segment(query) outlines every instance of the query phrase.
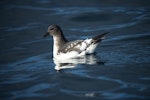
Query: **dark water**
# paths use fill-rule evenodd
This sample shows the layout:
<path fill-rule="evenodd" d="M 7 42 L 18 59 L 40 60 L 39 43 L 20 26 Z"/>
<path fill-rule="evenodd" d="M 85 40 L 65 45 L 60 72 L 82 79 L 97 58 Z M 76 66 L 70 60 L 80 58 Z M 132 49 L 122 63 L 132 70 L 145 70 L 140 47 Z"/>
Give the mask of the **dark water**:
<path fill-rule="evenodd" d="M 0 94 L 0 100 L 78 100 L 129 100 L 146 100 L 150 99 L 150 26 L 150 9 L 148 0 L 123 0 L 119 1 L 107 0 L 104 1 L 100 0 L 51 0 L 0 0 L 0 10 L 1 14 L 0 18 L 1 22 L 0 27 Z M 88 55 L 78 63 L 71 62 L 71 65 L 67 65 L 59 71 L 55 71 L 56 67 L 52 57 L 52 38 L 43 39 L 42 36 L 46 31 L 47 27 L 52 24 L 57 24 L 61 26 L 66 36 L 69 40 L 74 39 L 84 39 L 109 31 L 110 33 L 107 37 L 96 50 L 97 54 L 95 55 Z M 70 67 L 72 68 L 65 68 Z"/>

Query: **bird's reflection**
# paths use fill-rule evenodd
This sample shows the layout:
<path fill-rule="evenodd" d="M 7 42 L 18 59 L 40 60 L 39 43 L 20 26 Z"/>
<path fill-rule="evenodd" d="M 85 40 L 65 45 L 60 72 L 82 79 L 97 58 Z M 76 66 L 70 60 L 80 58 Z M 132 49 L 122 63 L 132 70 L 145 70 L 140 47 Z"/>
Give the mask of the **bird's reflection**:
<path fill-rule="evenodd" d="M 99 64 L 103 64 L 105 63 L 101 61 L 99 57 L 94 54 L 90 55 L 86 55 L 79 58 L 69 59 L 64 59 L 66 58 L 62 59 L 56 59 L 54 58 L 53 60 L 56 66 L 55 65 L 55 70 L 59 71 L 60 70 L 68 68 L 74 68 L 75 67 L 79 64 L 86 64 L 90 65 Z"/>

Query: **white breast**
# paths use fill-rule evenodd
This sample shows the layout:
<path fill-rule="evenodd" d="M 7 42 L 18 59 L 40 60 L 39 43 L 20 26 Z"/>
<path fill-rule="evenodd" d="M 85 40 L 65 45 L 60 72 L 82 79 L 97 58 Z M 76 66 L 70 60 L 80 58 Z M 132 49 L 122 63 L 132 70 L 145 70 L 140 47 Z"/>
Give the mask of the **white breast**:
<path fill-rule="evenodd" d="M 57 39 L 56 37 L 53 37 L 54 41 L 53 48 L 53 56 L 56 57 L 59 49 Z"/>

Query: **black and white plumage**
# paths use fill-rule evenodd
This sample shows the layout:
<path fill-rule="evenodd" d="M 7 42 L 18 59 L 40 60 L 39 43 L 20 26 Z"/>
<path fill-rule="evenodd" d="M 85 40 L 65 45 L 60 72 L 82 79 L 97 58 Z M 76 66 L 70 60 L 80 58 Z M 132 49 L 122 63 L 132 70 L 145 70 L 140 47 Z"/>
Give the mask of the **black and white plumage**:
<path fill-rule="evenodd" d="M 44 36 L 45 37 L 49 35 L 53 36 L 53 42 L 54 40 L 53 49 L 53 57 L 56 58 L 60 59 L 69 58 L 75 58 L 80 57 L 84 55 L 94 53 L 96 48 L 98 45 L 100 41 L 104 39 L 106 34 L 110 32 L 107 32 L 102 34 L 89 39 L 81 40 L 69 41 L 65 38 L 61 29 L 58 25 L 51 25 L 50 27 L 49 25 L 47 32 Z"/>

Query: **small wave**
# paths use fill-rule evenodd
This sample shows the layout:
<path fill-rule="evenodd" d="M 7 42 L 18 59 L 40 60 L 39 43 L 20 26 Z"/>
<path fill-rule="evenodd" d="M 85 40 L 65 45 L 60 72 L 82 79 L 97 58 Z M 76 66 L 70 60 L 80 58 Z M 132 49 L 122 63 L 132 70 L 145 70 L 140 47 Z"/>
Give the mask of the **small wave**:
<path fill-rule="evenodd" d="M 138 78 L 141 80 L 145 80 L 149 81 L 150 79 L 150 77 L 142 77 Z"/>
<path fill-rule="evenodd" d="M 48 97 L 56 94 L 51 92 L 52 93 L 47 92 L 49 93 L 39 92 L 41 91 L 49 89 L 56 86 L 58 84 L 52 84 L 44 83 L 41 83 L 34 85 L 26 89 L 18 91 L 13 91 L 11 94 L 15 95 L 11 98 L 14 100 L 15 99 L 19 99 L 27 97 L 26 98 L 32 97 L 30 98 L 41 97 Z"/>
<path fill-rule="evenodd" d="M 44 54 L 36 56 L 31 57 L 17 61 L 9 64 L 6 66 L 13 67 L 13 71 L 21 71 L 19 70 L 29 71 L 40 70 L 42 67 L 41 66 L 45 65 L 46 62 L 48 62 L 48 64 L 52 64 L 52 62 L 51 62 L 47 59 L 45 58 L 48 56 L 53 54 L 47 53 L 45 54 Z"/>
<path fill-rule="evenodd" d="M 23 9 L 36 10 L 42 10 L 47 11 L 48 9 L 48 11 L 52 9 L 48 8 L 40 7 L 36 6 L 26 5 L 9 5 L 8 9 L 9 7 L 9 9 L 16 8 Z"/>
<path fill-rule="evenodd" d="M 134 98 L 141 99 L 145 99 L 150 97 L 141 96 L 133 94 L 125 93 L 116 93 L 106 92 L 102 94 L 104 95 L 103 96 L 108 99 L 114 99 L 114 100 L 119 99 L 123 99 L 127 98 L 126 99 L 132 98 L 136 99 Z"/>
<path fill-rule="evenodd" d="M 23 42 L 19 44 L 22 45 L 23 45 L 35 43 L 46 41 L 48 41 L 52 40 L 52 38 L 49 38 L 45 39 L 38 39 L 31 41 Z"/>
<path fill-rule="evenodd" d="M 72 31 L 86 32 L 97 31 L 110 30 L 119 28 L 123 28 L 136 25 L 138 22 L 139 21 L 135 22 L 125 23 L 121 24 L 111 25 L 97 26 L 85 27 L 73 28 L 68 29 Z"/>
<path fill-rule="evenodd" d="M 46 4 L 52 1 L 48 0 L 36 0 L 38 4 L 39 3 L 42 4 L 40 3 Z"/>
<path fill-rule="evenodd" d="M 85 82 L 87 80 L 91 81 L 88 83 L 87 81 L 86 85 L 82 86 L 81 87 L 77 85 L 77 86 L 79 89 L 80 90 L 76 90 L 76 86 L 75 88 L 73 88 L 70 86 L 66 86 L 65 88 L 61 88 L 60 91 L 61 92 L 66 94 L 69 95 L 80 97 L 89 97 L 93 98 L 97 97 L 100 98 L 98 97 L 105 98 L 114 99 L 131 98 L 139 98 L 137 99 L 142 98 L 142 99 L 145 98 L 150 98 L 147 96 L 138 96 L 137 94 L 127 93 L 125 92 L 119 93 L 116 91 L 121 91 L 125 89 L 125 90 L 131 88 L 135 89 L 135 91 L 137 91 L 141 92 L 147 90 L 149 86 L 144 84 L 133 82 L 127 82 L 123 80 L 109 77 L 103 76 L 97 76 L 93 75 L 95 76 L 89 74 L 89 71 L 87 75 L 87 73 L 82 73 L 83 74 L 79 73 L 79 74 L 75 72 L 75 73 L 73 72 L 74 75 L 80 75 L 75 77 L 78 77 L 83 78 L 82 81 L 80 81 L 80 85 L 81 83 L 81 82 Z M 93 82 L 96 81 L 97 83 L 97 85 L 92 85 L 91 87 L 88 87 L 89 84 L 91 84 L 91 82 Z M 107 84 L 105 85 L 108 87 L 103 86 L 102 88 L 101 84 L 105 84 L 102 82 L 105 82 L 105 80 Z M 107 88 L 110 86 L 112 85 L 112 87 L 111 88 Z M 97 87 L 96 89 L 92 89 L 95 87 Z M 103 90 L 103 87 L 105 87 L 105 90 Z M 74 83 L 70 84 L 71 85 L 75 84 Z M 107 85 L 110 83 L 111 83 L 111 85 Z M 89 88 L 85 88 L 86 86 Z M 83 71 L 85 72 L 85 70 Z M 71 77 L 70 78 L 71 80 Z"/>
<path fill-rule="evenodd" d="M 27 25 L 15 27 L 8 27 L 4 28 L 6 32 L 7 31 L 9 32 L 12 31 L 20 31 L 24 30 L 31 29 L 39 27 L 38 24 L 40 23 L 36 23 L 34 22 L 32 23 L 28 23 Z"/>
<path fill-rule="evenodd" d="M 108 42 L 109 40 L 109 42 L 112 41 L 118 41 L 128 39 L 132 40 L 133 39 L 145 37 L 149 37 L 150 35 L 149 33 L 140 33 L 142 34 L 137 34 L 125 35 L 117 36 L 104 40 Z"/>
<path fill-rule="evenodd" d="M 52 14 L 57 15 L 70 15 L 68 16 L 81 13 L 94 12 L 100 12 L 101 10 L 95 7 L 65 7 L 61 8 L 54 8 L 52 9 L 56 12 Z"/>
<path fill-rule="evenodd" d="M 18 74 L 16 75 L 12 75 L 11 79 L 7 80 L 4 81 L 0 83 L 1 84 L 21 84 L 21 83 L 33 81 L 37 79 L 37 77 L 30 77 L 33 75 L 29 74 Z"/>
<path fill-rule="evenodd" d="M 17 31 L 30 29 L 35 28 L 35 26 L 29 26 L 31 27 L 27 26 L 22 26 L 22 27 L 10 28 L 5 31 Z"/>

